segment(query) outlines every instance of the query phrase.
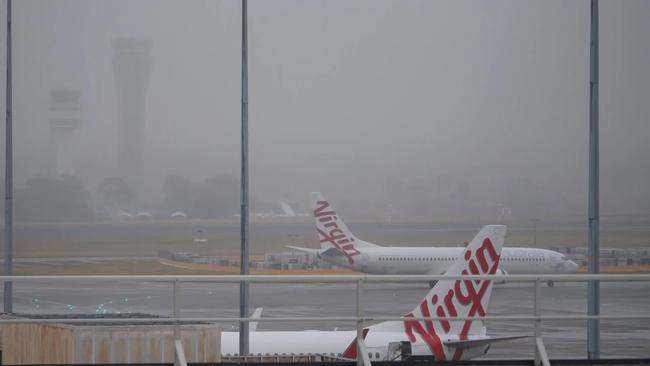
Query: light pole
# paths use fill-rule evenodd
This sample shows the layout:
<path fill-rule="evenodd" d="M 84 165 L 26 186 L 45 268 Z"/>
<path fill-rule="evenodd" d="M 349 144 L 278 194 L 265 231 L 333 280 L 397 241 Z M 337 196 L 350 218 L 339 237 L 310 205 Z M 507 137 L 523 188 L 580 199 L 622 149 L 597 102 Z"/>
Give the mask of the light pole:
<path fill-rule="evenodd" d="M 537 248 L 536 234 L 537 230 L 537 223 L 542 220 L 535 218 L 533 219 L 531 219 L 531 221 L 533 225 L 533 247 L 536 248 Z"/>

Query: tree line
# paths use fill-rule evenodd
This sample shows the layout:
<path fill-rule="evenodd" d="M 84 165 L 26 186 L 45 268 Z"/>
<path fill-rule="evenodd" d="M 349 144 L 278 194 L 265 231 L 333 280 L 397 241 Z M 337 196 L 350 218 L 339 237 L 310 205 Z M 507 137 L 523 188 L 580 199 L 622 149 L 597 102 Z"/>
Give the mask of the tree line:
<path fill-rule="evenodd" d="M 236 178 L 226 175 L 215 175 L 197 183 L 178 175 L 171 175 L 166 178 L 161 188 L 162 202 L 142 204 L 136 190 L 122 177 L 106 177 L 93 192 L 76 176 L 64 174 L 58 177 L 38 175 L 27 180 L 23 186 L 14 188 L 14 214 L 16 221 L 39 222 L 76 222 L 109 219 L 119 212 L 135 212 L 147 210 L 156 216 L 167 217 L 173 212 L 184 212 L 188 217 L 206 219 L 217 219 L 231 216 L 239 211 L 239 182 Z"/>

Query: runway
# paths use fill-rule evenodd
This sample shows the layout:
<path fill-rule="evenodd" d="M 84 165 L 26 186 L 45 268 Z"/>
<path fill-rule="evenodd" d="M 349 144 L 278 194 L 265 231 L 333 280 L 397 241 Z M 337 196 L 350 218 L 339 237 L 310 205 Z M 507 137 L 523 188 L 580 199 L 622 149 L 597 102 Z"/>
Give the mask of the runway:
<path fill-rule="evenodd" d="M 40 314 L 138 312 L 167 316 L 171 314 L 172 289 L 170 284 L 145 282 L 133 283 L 82 283 L 66 284 L 58 282 L 29 283 L 15 283 L 15 311 L 21 313 L 36 313 Z M 264 317 L 312 316 L 355 316 L 356 296 L 353 285 L 335 284 L 324 285 L 314 284 L 269 285 L 251 284 L 251 307 L 264 307 Z M 238 285 L 225 284 L 183 283 L 182 288 L 182 317 L 238 316 Z M 602 357 L 650 357 L 650 320 L 602 320 L 601 326 Z M 370 316 L 399 316 L 413 309 L 425 295 L 427 288 L 424 284 L 368 284 L 364 292 L 364 312 Z M 601 283 L 601 311 L 602 315 L 627 314 L 647 315 L 650 310 L 650 283 Z M 550 321 L 543 323 L 543 335 L 549 356 L 553 358 L 586 358 L 586 321 Z M 557 283 L 554 288 L 542 287 L 543 315 L 581 315 L 586 313 L 586 283 Z M 533 284 L 507 284 L 495 286 L 488 311 L 488 315 L 533 315 Z M 533 343 L 532 338 L 493 345 L 487 358 L 532 358 Z M 354 324 L 312 322 L 262 323 L 258 329 L 271 330 L 292 330 L 315 329 L 325 330 L 354 328 Z M 486 324 L 489 335 L 497 336 L 533 334 L 533 322 L 515 321 L 490 321 Z M 223 330 L 235 329 L 236 324 L 223 324 Z"/>

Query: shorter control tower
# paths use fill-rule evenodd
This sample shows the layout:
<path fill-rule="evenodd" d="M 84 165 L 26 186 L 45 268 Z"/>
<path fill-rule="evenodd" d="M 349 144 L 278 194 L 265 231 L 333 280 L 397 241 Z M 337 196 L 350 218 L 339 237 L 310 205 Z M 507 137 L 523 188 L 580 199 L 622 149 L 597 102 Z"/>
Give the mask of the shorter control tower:
<path fill-rule="evenodd" d="M 74 89 L 61 88 L 50 90 L 49 123 L 51 134 L 51 147 L 49 173 L 52 176 L 59 176 L 62 174 L 73 174 L 73 160 L 74 142 L 73 137 L 75 133 L 81 126 L 80 92 Z"/>

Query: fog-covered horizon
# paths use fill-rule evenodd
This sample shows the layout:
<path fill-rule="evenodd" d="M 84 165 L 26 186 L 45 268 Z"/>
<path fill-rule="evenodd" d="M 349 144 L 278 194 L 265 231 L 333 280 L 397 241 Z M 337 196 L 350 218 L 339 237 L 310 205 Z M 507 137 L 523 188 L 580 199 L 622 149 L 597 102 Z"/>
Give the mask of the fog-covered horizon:
<path fill-rule="evenodd" d="M 253 212 L 275 209 L 280 201 L 289 202 L 302 212 L 308 211 L 308 192 L 321 191 L 338 207 L 356 217 L 392 217 L 396 219 L 494 218 L 503 213 L 516 220 L 587 215 L 589 1 L 345 1 L 253 1 L 249 1 L 249 115 Z M 61 211 L 72 210 L 78 218 L 93 216 L 92 212 L 195 210 L 195 216 L 214 217 L 235 215 L 239 201 L 241 9 L 239 1 L 172 1 L 26 0 L 13 3 L 15 188 L 18 220 L 37 221 L 43 205 Z M 650 72 L 649 3 L 645 1 L 600 1 L 600 51 L 601 211 L 604 215 L 650 215 Z M 119 39 L 150 41 L 150 65 L 144 95 L 144 125 L 142 178 L 121 177 L 119 111 L 113 44 Z M 67 178 L 52 172 L 53 135 L 48 121 L 53 118 L 50 91 L 63 88 L 79 91 L 80 125 L 65 141 Z M 135 187 L 120 192 L 120 177 Z"/>

